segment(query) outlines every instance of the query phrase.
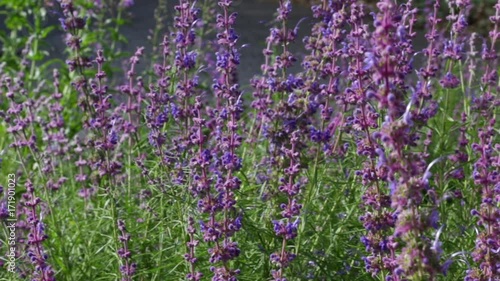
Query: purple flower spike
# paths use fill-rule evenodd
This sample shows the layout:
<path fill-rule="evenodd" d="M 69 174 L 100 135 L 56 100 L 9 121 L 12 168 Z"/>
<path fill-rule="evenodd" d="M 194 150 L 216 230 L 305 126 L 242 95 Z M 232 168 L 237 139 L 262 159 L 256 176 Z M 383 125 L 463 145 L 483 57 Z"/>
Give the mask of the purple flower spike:
<path fill-rule="evenodd" d="M 472 258 L 478 265 L 468 271 L 466 279 L 473 280 L 494 280 L 500 278 L 500 212 L 498 206 L 500 203 L 500 187 L 498 177 L 498 171 L 495 170 L 495 162 L 497 162 L 498 155 L 494 155 L 492 149 L 495 134 L 494 127 L 496 123 L 496 118 L 491 118 L 487 128 L 483 129 L 479 129 L 479 142 L 472 145 L 479 158 L 474 165 L 474 171 L 473 176 L 475 185 L 481 188 L 481 192 L 482 202 L 478 209 L 473 209 L 470 213 L 478 219 L 478 224 L 482 229 L 476 239 L 476 246 L 472 254 Z"/>
<path fill-rule="evenodd" d="M 55 273 L 52 268 L 47 262 L 48 256 L 43 246 L 43 242 L 49 237 L 45 233 L 45 225 L 41 219 L 42 215 L 38 216 L 37 211 L 37 207 L 41 202 L 40 198 L 36 197 L 34 185 L 28 180 L 25 185 L 26 187 L 26 192 L 23 196 L 27 216 L 26 220 L 29 226 L 29 231 L 27 243 L 28 245 L 28 250 L 27 255 L 30 259 L 34 267 L 33 277 L 32 281 L 55 281 Z"/>
<path fill-rule="evenodd" d="M 120 271 L 122 275 L 122 281 L 129 281 L 133 280 L 133 276 L 134 276 L 137 268 L 137 264 L 132 262 L 131 259 L 132 256 L 129 247 L 130 236 L 127 232 L 124 221 L 120 219 L 117 221 L 118 229 L 120 232 L 119 236 L 119 240 L 122 244 L 122 248 L 117 250 L 118 256 L 122 259 L 123 265 L 120 266 Z"/>

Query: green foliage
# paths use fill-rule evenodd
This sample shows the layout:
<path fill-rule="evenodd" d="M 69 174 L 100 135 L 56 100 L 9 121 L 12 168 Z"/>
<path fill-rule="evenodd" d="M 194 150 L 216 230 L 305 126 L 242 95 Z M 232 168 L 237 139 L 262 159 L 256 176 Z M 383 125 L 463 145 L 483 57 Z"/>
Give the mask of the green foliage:
<path fill-rule="evenodd" d="M 184 279 L 187 268 L 183 256 L 186 252 L 186 223 L 188 216 L 200 214 L 185 206 L 196 206 L 196 201 L 188 192 L 188 183 L 176 184 L 172 179 L 173 169 L 169 170 L 154 159 L 145 160 L 150 168 L 149 177 L 143 176 L 131 157 L 142 153 L 153 155 L 152 149 L 147 142 L 148 137 L 146 128 L 139 128 L 139 141 L 128 147 L 128 161 L 124 161 L 128 177 L 127 185 L 97 186 L 98 196 L 90 200 L 81 199 L 77 194 L 82 187 L 75 179 L 78 169 L 55 160 L 55 174 L 69 179 L 60 190 L 51 191 L 43 186 L 46 175 L 40 170 L 43 164 L 43 150 L 51 145 L 38 140 L 43 146 L 37 154 L 27 150 L 18 153 L 8 146 L 14 138 L 7 133 L 7 123 L 2 119 L 0 126 L 0 184 L 4 185 L 7 175 L 23 170 L 16 193 L 18 201 L 25 190 L 23 185 L 29 178 L 36 184 L 38 195 L 51 211 L 45 219 L 49 238 L 43 245 L 49 254 L 49 262 L 56 270 L 56 280 L 119 280 L 120 259 L 116 253 L 120 246 L 116 240 L 116 217 L 123 218 L 132 237 L 129 247 L 139 268 L 134 280 L 155 281 Z M 352 148 L 343 158 L 335 161 L 320 156 L 304 158 L 308 183 L 301 197 L 303 205 L 299 235 L 292 246 L 293 251 L 300 254 L 291 266 L 289 280 L 375 280 L 365 272 L 362 258 L 366 253 L 359 239 L 365 234 L 359 218 L 364 212 L 360 206 L 364 188 L 355 172 L 363 164 Z M 85 113 L 77 109 L 78 97 L 70 83 L 76 78 L 60 59 L 47 59 L 50 54 L 44 48 L 44 41 L 57 27 L 43 25 L 48 13 L 41 0 L 0 0 L 0 7 L 5 15 L 8 30 L 0 32 L 2 47 L 1 72 L 23 80 L 28 91 L 26 98 L 49 96 L 54 90 L 51 86 L 51 69 L 56 67 L 60 70 L 63 113 L 69 138 L 72 142 L 81 134 L 88 133 L 82 123 Z M 281 198 L 263 199 L 266 194 L 276 192 L 273 183 L 256 183 L 258 166 L 255 160 L 266 153 L 269 143 L 244 143 L 241 151 L 247 155 L 238 176 L 243 180 L 242 188 L 236 193 L 244 227 L 235 237 L 242 251 L 234 266 L 243 268 L 239 281 L 269 280 L 271 267 L 269 256 L 281 243 L 272 230 L 271 218 L 276 216 Z M 471 178 L 460 181 L 446 178 L 457 166 L 449 161 L 440 161 L 433 172 L 439 177 L 434 183 L 439 194 L 444 195 L 457 190 L 463 193 L 463 200 L 449 200 L 440 205 L 441 220 L 447 222 L 438 238 L 443 242 L 444 259 L 451 258 L 455 260 L 448 276 L 440 280 L 458 280 L 462 278 L 470 260 L 469 251 L 474 248 L 476 225 L 469 210 L 478 205 L 480 195 Z M 96 14 L 90 12 L 95 8 L 92 1 L 80 1 L 90 26 L 82 35 L 82 53 L 94 55 L 97 42 L 113 42 L 100 45 L 107 60 L 103 67 L 110 80 L 124 76 L 113 63 L 129 56 L 119 46 L 128 42 L 119 29 L 128 22 L 123 8 L 117 8 L 117 1 L 103 1 L 105 6 Z M 441 106 L 437 115 L 425 127 L 433 133 L 432 139 L 435 144 L 429 151 L 429 160 L 452 154 L 457 146 L 461 111 L 471 109 L 464 101 L 464 87 L 452 90 L 440 90 L 436 92 Z M 472 143 L 478 140 L 477 128 L 487 124 L 472 111 L 472 118 L 466 122 L 467 136 Z M 210 275 L 206 243 L 197 248 L 198 265 L 206 276 Z M 165 28 L 159 22 L 165 18 L 158 16 L 158 26 L 151 41 L 158 43 Z M 5 250 L 7 231 L 0 229 L 0 253 Z M 0 274 L 1 280 L 24 280 L 2 270 Z M 2 89 L 0 99 L 0 110 L 7 111 L 7 100 Z M 471 158 L 461 166 L 469 175 L 475 159 Z M 178 125 L 171 119 L 163 129 L 174 134 L 169 128 Z M 97 71 L 89 70 L 77 75 L 93 77 Z M 151 178 L 162 179 L 162 185 L 152 183 Z M 251 124 L 251 116 L 245 116 L 245 122 Z M 205 1 L 205 8 L 210 8 L 210 2 Z M 160 56 L 152 56 L 152 61 L 157 60 Z M 151 195 L 140 198 L 146 192 Z M 21 71 L 25 76 L 16 76 Z M 94 176 L 97 171 L 88 171 Z"/>

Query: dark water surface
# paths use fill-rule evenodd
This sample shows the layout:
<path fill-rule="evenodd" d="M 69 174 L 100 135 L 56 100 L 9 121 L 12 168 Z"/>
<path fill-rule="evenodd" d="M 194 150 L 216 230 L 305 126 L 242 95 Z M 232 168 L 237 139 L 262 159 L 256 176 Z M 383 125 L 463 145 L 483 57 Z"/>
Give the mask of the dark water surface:
<path fill-rule="evenodd" d="M 265 47 L 265 40 L 268 35 L 278 4 L 278 0 L 234 0 L 234 11 L 239 12 L 235 27 L 239 37 L 239 46 L 246 46 L 240 49 L 241 59 L 239 70 L 240 83 L 245 86 L 253 76 L 261 72 L 260 68 L 264 61 L 262 51 Z M 121 28 L 121 32 L 129 42 L 120 46 L 122 50 L 132 53 L 140 46 L 144 46 L 147 54 L 152 53 L 152 46 L 148 36 L 155 25 L 154 11 L 158 4 L 158 0 L 135 0 L 135 5 L 128 9 L 130 22 Z M 306 53 L 302 41 L 304 37 L 310 34 L 311 28 L 316 21 L 312 16 L 311 8 L 299 5 L 294 5 L 288 24 L 289 28 L 294 28 L 300 21 L 298 40 L 289 46 L 289 50 L 295 55 L 298 60 L 291 72 L 301 71 L 300 62 Z M 66 47 L 63 38 L 64 33 L 58 28 L 49 34 L 44 46 L 50 53 L 50 58 L 59 58 L 65 60 L 67 55 L 64 51 Z M 172 23 L 174 7 L 178 2 L 177 0 L 167 0 L 167 13 L 165 25 L 171 27 Z M 418 51 L 425 47 L 426 43 L 423 37 L 423 32 L 419 32 L 419 36 L 415 41 L 415 50 Z M 52 24 L 59 25 L 59 15 L 50 12 L 49 21 L 45 24 Z M 143 61 L 139 67 L 149 66 L 151 62 Z M 111 44 L 111 42 L 102 42 L 102 44 Z M 417 59 L 416 68 L 420 64 Z M 1 22 L 0 29 L 4 29 Z M 4 17 L 0 16 L 2 23 Z"/>
<path fill-rule="evenodd" d="M 248 84 L 249 79 L 260 72 L 261 63 L 264 63 L 264 57 L 262 51 L 265 47 L 265 40 L 269 33 L 270 25 L 278 5 L 277 1 L 259 0 L 255 1 L 251 0 L 236 0 L 234 9 L 238 14 L 235 29 L 239 36 L 239 46 L 246 46 L 240 49 L 241 59 L 241 63 L 239 69 L 239 75 L 241 84 Z M 155 27 L 154 11 L 159 1 L 147 0 L 136 0 L 134 6 L 129 9 L 131 16 L 131 22 L 121 28 L 121 32 L 128 39 L 128 44 L 123 45 L 122 50 L 133 53 L 137 47 L 145 46 L 145 53 L 150 53 L 152 49 L 151 42 L 147 39 L 150 30 Z M 299 61 L 304 53 L 304 49 L 301 39 L 309 33 L 314 21 L 310 8 L 301 6 L 298 6 L 293 8 L 289 23 L 289 27 L 295 27 L 300 20 L 304 19 L 300 24 L 298 40 L 290 46 L 290 50 L 296 55 Z M 51 33 L 47 40 L 48 46 L 52 57 L 64 58 L 64 53 L 65 45 L 62 38 L 63 34 L 60 30 Z M 175 0 L 169 0 L 168 7 L 167 26 L 172 26 L 172 19 L 173 7 L 179 2 Z M 291 71 L 297 71 L 301 68 L 298 61 L 296 67 Z M 49 22 L 57 21 L 57 16 L 54 16 Z"/>

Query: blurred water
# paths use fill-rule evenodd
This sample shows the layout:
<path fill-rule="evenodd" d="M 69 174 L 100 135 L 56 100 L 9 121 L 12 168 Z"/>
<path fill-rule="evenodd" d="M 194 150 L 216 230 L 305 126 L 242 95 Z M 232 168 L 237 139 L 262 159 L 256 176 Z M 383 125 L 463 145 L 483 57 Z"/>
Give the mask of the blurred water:
<path fill-rule="evenodd" d="M 240 50 L 241 58 L 241 64 L 239 70 L 239 75 L 241 84 L 248 84 L 249 79 L 260 72 L 261 63 L 264 63 L 264 57 L 262 51 L 265 47 L 265 39 L 269 35 L 270 23 L 278 6 L 277 2 L 271 1 L 236 0 L 234 9 L 238 14 L 237 22 L 235 28 L 239 36 L 239 46 L 246 46 Z M 128 40 L 128 44 L 121 46 L 126 52 L 134 52 L 138 46 L 144 46 L 146 53 L 151 52 L 152 48 L 151 42 L 147 38 L 150 30 L 155 27 L 154 11 L 158 3 L 157 1 L 148 0 L 136 1 L 135 5 L 128 10 L 131 14 L 131 22 L 120 29 Z M 293 9 L 290 19 L 289 24 L 293 28 L 301 19 L 306 18 L 300 23 L 299 36 L 299 40 L 290 46 L 290 50 L 296 54 L 299 60 L 304 52 L 303 45 L 301 39 L 309 33 L 313 22 L 312 13 L 310 9 L 305 7 L 298 7 Z M 62 37 L 63 33 L 59 30 L 52 33 L 47 40 L 47 46 L 50 52 L 53 56 L 62 58 L 65 47 Z M 168 10 L 167 25 L 171 27 L 173 8 L 178 2 L 174 0 L 168 2 Z M 54 15 L 50 22 L 58 24 L 57 20 L 58 16 Z M 296 66 L 292 71 L 296 71 L 301 68 L 298 62 Z"/>
<path fill-rule="evenodd" d="M 278 6 L 277 0 L 234 0 L 234 10 L 239 13 L 235 28 L 239 36 L 239 46 L 246 46 L 240 49 L 241 57 L 241 64 L 239 70 L 240 83 L 244 85 L 255 75 L 261 72 L 260 68 L 264 61 L 262 51 L 265 47 L 265 40 L 268 35 L 274 15 Z M 146 53 L 151 53 L 152 49 L 151 43 L 148 39 L 149 31 L 153 29 L 155 25 L 154 11 L 158 4 L 158 0 L 136 0 L 135 5 L 128 10 L 130 14 L 130 23 L 122 27 L 121 31 L 128 40 L 128 44 L 120 46 L 122 50 L 133 53 L 137 47 L 144 46 Z M 289 50 L 297 57 L 298 61 L 291 72 L 301 71 L 300 62 L 305 53 L 302 39 L 310 33 L 312 25 L 316 22 L 309 7 L 294 5 L 288 24 L 290 28 L 295 27 L 300 21 L 298 39 L 289 46 Z M 64 52 L 66 47 L 63 38 L 64 33 L 58 28 L 51 33 L 43 45 L 50 52 L 50 58 L 60 58 L 65 60 L 68 55 Z M 173 8 L 179 2 L 176 0 L 167 0 L 168 12 L 165 25 L 172 26 Z M 426 44 L 421 31 L 415 42 L 415 50 L 420 51 Z M 47 24 L 59 25 L 58 18 L 62 16 L 51 12 Z M 151 64 L 148 62 L 142 62 L 142 66 Z M 417 58 L 415 66 L 421 64 Z M 112 42 L 102 42 L 102 44 L 109 44 Z M 0 21 L 4 21 L 0 15 Z M 4 29 L 1 23 L 0 29 Z"/>

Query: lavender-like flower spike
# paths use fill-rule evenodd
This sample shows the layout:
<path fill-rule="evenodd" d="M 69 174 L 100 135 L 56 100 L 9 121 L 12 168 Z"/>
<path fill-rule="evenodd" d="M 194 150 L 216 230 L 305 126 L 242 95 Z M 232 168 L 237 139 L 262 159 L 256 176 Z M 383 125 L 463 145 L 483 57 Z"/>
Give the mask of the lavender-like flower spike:
<path fill-rule="evenodd" d="M 239 53 L 236 45 L 238 37 L 233 28 L 237 15 L 229 11 L 232 4 L 231 0 L 218 1 L 223 13 L 217 15 L 217 41 L 220 47 L 217 57 L 217 70 L 220 74 L 220 79 L 214 81 L 213 88 L 216 97 L 225 102 L 217 113 L 215 123 L 216 129 L 216 151 L 217 155 L 215 171 L 215 189 L 218 194 L 215 198 L 208 197 L 208 206 L 212 205 L 209 224 L 202 224 L 205 240 L 214 241 L 215 245 L 209 249 L 210 262 L 216 264 L 222 261 L 222 265 L 215 265 L 211 269 L 214 275 L 212 281 L 235 281 L 240 271 L 239 269 L 231 269 L 229 262 L 239 256 L 240 250 L 237 243 L 233 241 L 232 237 L 241 227 L 241 217 L 235 213 L 236 200 L 234 191 L 240 189 L 241 181 L 235 174 L 241 167 L 242 160 L 237 153 L 237 149 L 241 146 L 242 138 L 238 133 L 242 109 L 241 93 L 237 79 L 237 68 L 239 64 Z"/>
<path fill-rule="evenodd" d="M 289 266 L 291 262 L 295 259 L 296 255 L 287 249 L 288 243 L 297 237 L 300 220 L 299 216 L 303 204 L 299 204 L 297 198 L 305 183 L 303 180 L 299 180 L 298 176 L 300 172 L 300 153 L 299 149 L 301 132 L 297 129 L 291 134 L 290 145 L 288 149 L 284 144 L 281 149 L 284 157 L 289 158 L 289 165 L 285 170 L 285 175 L 280 180 L 279 191 L 287 197 L 287 203 L 283 203 L 280 207 L 282 211 L 281 215 L 283 219 L 273 221 L 275 234 L 282 239 L 282 245 L 280 251 L 271 254 L 270 258 L 272 263 L 277 265 L 279 269 L 270 271 L 274 281 L 286 281 L 284 270 Z"/>
<path fill-rule="evenodd" d="M 220 233 L 215 222 L 215 213 L 220 208 L 217 204 L 215 196 L 212 195 L 212 187 L 213 181 L 211 177 L 209 168 L 213 163 L 212 151 L 208 146 L 208 138 L 203 131 L 206 127 L 206 120 L 203 118 L 201 97 L 197 96 L 194 106 L 194 112 L 195 116 L 193 119 L 194 124 L 191 130 L 190 138 L 191 144 L 197 147 L 196 154 L 192 158 L 190 162 L 190 166 L 193 172 L 193 179 L 188 189 L 194 197 L 200 198 L 198 202 L 198 208 L 201 214 L 209 214 L 210 218 L 207 223 L 200 221 L 201 227 L 203 234 L 204 242 L 212 242 L 220 238 Z M 188 251 L 184 256 L 189 265 L 189 272 L 185 278 L 190 281 L 199 281 L 204 276 L 197 270 L 196 265 L 197 259 L 195 256 L 195 249 L 199 243 L 194 236 L 195 233 L 194 220 L 190 217 L 187 231 L 189 236 Z"/>
<path fill-rule="evenodd" d="M 273 135 L 276 128 L 269 128 L 269 123 L 276 119 L 276 112 L 273 108 L 273 96 L 278 93 L 284 91 L 284 88 L 296 88 L 297 84 L 302 84 L 302 79 L 296 79 L 293 75 L 287 76 L 287 70 L 296 62 L 296 58 L 289 50 L 289 44 L 294 41 L 297 36 L 297 28 L 291 29 L 286 25 L 292 8 L 291 2 L 287 0 L 280 0 L 279 6 L 277 10 L 278 15 L 277 24 L 270 29 L 270 34 L 266 39 L 267 46 L 263 51 L 265 58 L 265 62 L 261 67 L 263 74 L 261 77 L 256 77 L 251 80 L 251 85 L 255 90 L 253 94 L 254 98 L 251 106 L 257 110 L 255 118 L 256 125 L 255 126 L 258 130 L 258 136 L 263 135 L 267 138 L 272 138 L 270 135 Z M 273 48 L 281 48 L 282 51 L 273 56 Z"/>
<path fill-rule="evenodd" d="M 84 69 L 87 68 L 92 67 L 91 59 L 83 53 L 83 49 L 81 45 L 82 41 L 81 39 L 82 31 L 85 27 L 87 19 L 79 16 L 78 11 L 73 3 L 73 0 L 57 0 L 59 3 L 64 17 L 59 19 L 59 20 L 64 31 L 67 32 L 66 37 L 66 45 L 71 49 L 71 57 L 66 62 L 71 73 L 72 72 L 76 72 L 79 76 L 72 81 L 72 86 L 77 90 L 80 95 L 79 100 L 79 105 L 85 110 L 93 112 L 90 99 L 90 92 L 88 88 L 87 80 L 84 74 Z"/>
<path fill-rule="evenodd" d="M 369 47 L 367 26 L 363 24 L 364 7 L 354 3 L 350 6 L 350 15 L 348 22 L 352 28 L 347 38 L 346 43 L 353 47 L 346 51 L 345 55 L 350 61 L 348 68 L 351 85 L 345 89 L 344 94 L 336 96 L 338 105 L 343 107 L 341 119 L 343 124 L 348 106 L 354 107 L 352 115 L 346 118 L 356 136 L 357 152 L 358 156 L 365 158 L 362 169 L 356 171 L 356 175 L 360 176 L 361 182 L 365 190 L 362 196 L 364 214 L 359 218 L 366 231 L 366 235 L 361 237 L 361 241 L 365 247 L 368 255 L 363 258 L 366 271 L 374 275 L 391 273 L 395 270 L 394 257 L 398 243 L 390 234 L 394 228 L 397 215 L 391 208 L 391 200 L 384 183 L 387 179 L 388 167 L 388 161 L 385 149 L 379 144 L 380 140 L 379 123 L 381 118 L 380 114 L 373 105 L 379 96 L 368 82 L 373 74 L 377 75 L 377 70 L 382 59 L 377 57 L 376 49 L 372 52 Z M 406 30 L 399 28 L 398 41 L 390 42 L 395 45 L 401 44 L 403 49 L 411 49 L 411 41 Z M 404 70 L 408 63 L 407 58 L 401 57 L 396 66 L 400 68 L 400 73 L 404 73 Z M 404 80 L 404 75 L 392 78 Z M 411 13 L 409 12 L 404 16 L 411 17 Z M 392 278 L 391 274 L 387 274 L 388 278 Z M 339 140 L 335 140 L 336 147 Z"/>
<path fill-rule="evenodd" d="M 494 16 L 490 17 L 490 21 L 493 23 L 493 27 L 489 34 L 490 36 L 490 45 L 488 48 L 486 41 L 484 42 L 482 47 L 481 58 L 486 62 L 485 67 L 481 81 L 485 85 L 487 85 L 487 90 L 485 96 L 490 95 L 492 91 L 494 91 L 495 87 L 498 87 L 498 64 L 499 66 L 498 57 L 497 47 L 496 45 L 497 41 L 500 36 L 500 0 L 494 7 L 496 12 Z"/>
<path fill-rule="evenodd" d="M 129 145 L 131 145 L 131 135 L 137 134 L 138 124 L 134 124 L 134 120 L 136 116 L 140 115 L 142 96 L 139 89 L 134 85 L 136 73 L 136 67 L 139 62 L 142 55 L 144 51 L 144 47 L 139 47 L 134 54 L 130 59 L 130 67 L 127 73 L 128 83 L 120 88 L 121 92 L 127 95 L 127 104 L 122 104 L 121 109 L 126 116 L 127 120 L 123 122 L 122 128 L 124 132 L 129 138 Z M 102 73 L 102 64 L 99 67 L 100 72 Z M 139 86 L 140 86 L 141 80 L 138 79 Z"/>
<path fill-rule="evenodd" d="M 32 281 L 55 281 L 54 272 L 52 268 L 47 262 L 48 256 L 42 244 L 48 237 L 45 233 L 45 229 L 41 214 L 38 216 L 37 207 L 41 202 L 41 199 L 35 195 L 35 189 L 33 183 L 29 180 L 25 183 L 26 189 L 26 193 L 23 194 L 24 203 L 26 211 L 26 221 L 29 226 L 29 232 L 27 241 L 28 247 L 27 255 L 34 266 L 34 271 L 32 277 Z"/>
<path fill-rule="evenodd" d="M 272 46 L 282 46 L 282 52 L 276 55 L 273 62 L 268 61 L 263 65 L 264 77 L 259 80 L 254 78 L 252 85 L 258 89 L 254 94 L 259 101 L 252 105 L 259 110 L 259 124 L 262 135 L 269 143 L 268 155 L 264 160 L 271 172 L 270 176 L 275 178 L 272 182 L 272 186 L 277 186 L 279 191 L 287 200 L 280 205 L 281 213 L 280 218 L 272 221 L 275 234 L 282 242 L 281 247 L 269 257 L 276 268 L 271 271 L 273 280 L 286 281 L 285 270 L 295 258 L 295 254 L 290 251 L 289 244 L 297 235 L 300 222 L 300 211 L 302 206 L 299 202 L 299 196 L 306 181 L 299 177 L 301 170 L 300 153 L 304 147 L 303 139 L 306 135 L 307 115 L 303 107 L 298 101 L 298 96 L 306 91 L 302 89 L 304 83 L 300 76 L 287 75 L 288 69 L 292 66 L 296 59 L 289 50 L 289 44 L 296 38 L 297 30 L 288 28 L 287 23 L 292 6 L 290 1 L 279 1 L 279 6 L 277 10 L 277 20 L 279 27 L 271 27 L 271 34 L 267 39 L 268 45 L 264 53 L 270 59 Z M 273 101 L 278 98 L 278 103 Z"/>
<path fill-rule="evenodd" d="M 197 73 L 192 74 L 197 61 L 198 52 L 192 48 L 195 46 L 197 22 L 200 16 L 200 9 L 195 5 L 197 1 L 189 0 L 180 0 L 178 5 L 175 6 L 176 14 L 174 19 L 176 31 L 170 35 L 175 41 L 175 45 L 176 49 L 174 61 L 176 69 L 179 74 L 179 81 L 175 90 L 175 101 L 178 112 L 176 114 L 172 113 L 175 119 L 190 125 L 189 119 L 192 118 L 193 111 L 191 107 L 192 100 L 191 99 L 195 94 L 198 83 L 198 78 Z M 188 134 L 186 125 L 182 128 L 183 136 Z"/>
<path fill-rule="evenodd" d="M 133 280 L 133 276 L 135 275 L 137 264 L 131 261 L 131 253 L 129 247 L 130 236 L 127 232 L 124 220 L 119 219 L 117 222 L 118 229 L 120 232 L 119 239 L 122 244 L 122 248 L 118 249 L 117 253 L 122 260 L 123 264 L 120 267 L 120 271 L 122 275 L 122 281 L 129 281 Z"/>
<path fill-rule="evenodd" d="M 168 90 L 171 84 L 168 74 L 172 67 L 168 64 L 168 59 L 171 54 L 170 45 L 168 36 L 164 36 L 162 44 L 161 43 L 163 60 L 162 64 L 154 64 L 154 68 L 157 79 L 156 83 L 149 86 L 150 91 L 146 96 L 150 103 L 146 109 L 146 122 L 150 130 L 148 137 L 149 143 L 154 149 L 154 153 L 158 155 L 163 164 L 167 164 L 168 160 L 165 154 L 164 144 L 166 144 L 167 136 L 161 129 L 168 120 L 170 99 L 171 99 L 168 94 Z"/>
<path fill-rule="evenodd" d="M 431 195 L 435 193 L 430 189 L 429 180 L 430 174 L 426 172 L 427 166 L 425 158 L 420 154 L 411 150 L 419 136 L 416 132 L 411 110 L 414 100 L 413 96 L 409 101 L 405 101 L 406 91 L 404 76 L 400 77 L 398 58 L 403 52 L 405 45 L 398 42 L 399 39 L 393 36 L 402 23 L 403 18 L 393 1 L 385 0 L 376 4 L 380 11 L 377 15 L 373 49 L 377 62 L 377 72 L 374 76 L 375 83 L 380 85 L 378 90 L 379 108 L 385 111 L 385 119 L 381 127 L 380 138 L 386 153 L 387 169 L 387 181 L 391 190 L 391 207 L 398 213 L 393 240 L 401 239 L 403 248 L 392 261 L 398 266 L 391 271 L 391 280 L 403 280 L 407 278 L 415 280 L 434 280 L 441 270 L 439 263 L 439 252 L 431 250 L 430 240 L 425 236 L 426 232 L 435 222 L 437 213 L 431 209 L 427 211 L 420 206 L 424 201 L 424 195 L 427 194 L 431 204 L 436 204 L 436 199 Z"/>
<path fill-rule="evenodd" d="M 347 15 L 348 9 L 341 7 L 342 5 L 336 1 L 325 2 L 312 7 L 313 15 L 320 20 L 312 27 L 312 34 L 304 39 L 306 49 L 311 51 L 310 55 L 306 56 L 302 64 L 305 71 L 304 90 L 308 92 L 308 111 L 313 114 L 319 111 L 319 124 L 312 123 L 310 129 L 310 140 L 318 144 L 318 149 L 322 150 L 327 154 L 336 154 L 343 150 L 338 147 L 341 140 L 341 129 L 345 124 L 345 117 L 348 105 L 346 101 L 340 96 L 339 85 L 341 70 L 341 61 L 344 54 L 342 50 L 347 36 L 352 38 L 352 54 L 358 58 L 355 63 L 359 66 L 359 57 L 363 57 L 364 46 L 360 44 L 366 35 L 362 21 L 364 14 L 363 5 L 351 4 L 351 18 Z M 352 27 L 350 34 L 341 32 L 342 28 L 348 21 Z M 339 106 L 339 110 L 334 114 L 335 103 Z M 354 72 L 351 66 L 349 76 Z M 368 72 L 364 71 L 360 75 L 364 75 Z M 321 80 L 326 80 L 326 83 L 321 83 Z M 333 139 L 334 144 L 329 143 Z M 358 78 L 349 78 L 353 80 Z"/>
<path fill-rule="evenodd" d="M 455 4 L 459 10 L 458 14 L 454 14 L 454 7 L 450 1 L 450 8 L 451 14 L 447 18 L 448 21 L 453 22 L 451 33 L 451 39 L 444 43 L 443 57 L 449 60 L 448 68 L 445 75 L 440 81 L 441 86 L 444 88 L 455 88 L 459 86 L 460 80 L 452 72 L 454 63 L 459 61 L 463 58 L 465 39 L 464 32 L 468 26 L 465 14 L 469 7 L 466 1 L 457 1 Z"/>
<path fill-rule="evenodd" d="M 188 222 L 187 232 L 189 237 L 189 241 L 187 243 L 188 251 L 189 252 L 184 255 L 185 259 L 190 265 L 190 273 L 187 274 L 186 279 L 189 281 L 200 281 L 203 276 L 201 272 L 197 272 L 195 269 L 195 265 L 197 261 L 197 259 L 195 256 L 195 248 L 199 245 L 199 241 L 195 239 L 194 235 L 196 232 L 194 219 L 191 217 L 189 217 Z"/>
<path fill-rule="evenodd" d="M 98 170 L 100 179 L 105 179 L 107 176 L 110 180 L 115 176 L 122 172 L 122 165 L 119 158 L 112 157 L 109 153 L 115 150 L 119 145 L 120 140 L 118 136 L 120 132 L 118 124 L 122 123 L 121 118 L 111 113 L 112 104 L 111 97 L 107 92 L 109 87 L 105 83 L 106 74 L 102 69 L 105 59 L 103 55 L 103 51 L 99 50 L 95 60 L 98 70 L 95 76 L 95 81 L 90 81 L 90 87 L 93 98 L 93 108 L 95 108 L 95 113 L 91 115 L 87 125 L 93 134 L 88 137 L 90 137 L 89 144 L 97 151 L 108 151 L 107 155 L 101 154 L 99 158 L 89 161 L 90 166 Z"/>
<path fill-rule="evenodd" d="M 435 77 L 439 68 L 439 56 L 440 52 L 437 50 L 439 42 L 438 39 L 439 39 L 438 24 L 442 21 L 438 16 L 439 6 L 440 8 L 439 0 L 436 0 L 434 4 L 432 13 L 428 19 L 428 28 L 429 32 L 425 34 L 425 38 L 427 39 L 428 43 L 428 47 L 423 50 L 423 54 L 428 58 L 425 68 L 421 68 L 418 73 L 425 79 L 431 77 Z"/>
<path fill-rule="evenodd" d="M 155 65 L 155 72 L 159 77 L 156 92 L 153 96 L 157 103 L 151 102 L 148 110 L 156 111 L 156 116 L 151 116 L 153 126 L 150 135 L 150 143 L 156 147 L 156 152 L 161 158 L 162 164 L 171 166 L 171 176 L 176 184 L 188 183 L 190 190 L 195 197 L 206 195 L 195 192 L 193 186 L 197 184 L 197 180 L 190 181 L 184 172 L 189 164 L 196 173 L 201 170 L 197 163 L 186 159 L 186 155 L 193 156 L 206 144 L 204 139 L 199 143 L 190 138 L 195 135 L 199 125 L 204 129 L 204 125 L 196 124 L 195 120 L 200 112 L 199 118 L 204 115 L 196 105 L 200 96 L 199 85 L 199 72 L 196 68 L 198 61 L 198 51 L 196 47 L 198 30 L 201 26 L 201 12 L 198 1 L 188 0 L 179 0 L 175 6 L 174 29 L 170 34 L 170 39 L 165 37 L 163 44 L 163 51 L 164 59 L 162 65 Z M 180 133 L 172 137 L 166 132 L 162 132 L 163 124 L 166 124 L 168 119 L 174 120 Z M 190 276 L 196 276 L 194 264 L 190 264 Z M 169 154 L 161 147 L 170 141 Z M 166 60 L 172 52 L 173 57 L 170 63 Z M 170 50 L 170 45 L 174 47 L 175 52 Z M 175 158 L 181 159 L 174 163 Z"/>
<path fill-rule="evenodd" d="M 478 218 L 478 225 L 482 228 L 476 239 L 476 247 L 472 254 L 473 260 L 479 265 L 467 271 L 466 281 L 471 280 L 495 280 L 500 278 L 500 210 L 498 207 L 500 203 L 500 175 L 498 165 L 495 168 L 495 163 L 499 162 L 498 144 L 494 148 L 494 130 L 496 123 L 496 119 L 492 117 L 486 129 L 479 129 L 479 142 L 472 145 L 473 150 L 480 156 L 474 165 L 473 177 L 475 185 L 481 188 L 481 202 L 480 207 L 476 210 L 472 210 L 471 214 Z"/>
<path fill-rule="evenodd" d="M 411 102 L 412 100 L 413 106 L 411 113 L 412 119 L 418 124 L 426 124 L 428 120 L 434 116 L 437 112 L 439 105 L 436 100 L 432 99 L 433 95 L 432 90 L 432 79 L 436 77 L 441 65 L 441 53 L 438 49 L 440 48 L 438 26 L 441 20 L 438 16 L 439 6 L 440 8 L 439 1 L 436 0 L 433 6 L 433 10 L 428 20 L 428 31 L 425 35 L 428 43 L 426 48 L 421 52 L 427 59 L 425 65 L 417 71 L 419 78 L 419 80 L 412 91 Z M 459 82 L 457 78 L 451 73 L 440 80 L 442 86 L 446 88 L 453 88 L 457 87 Z M 419 53 L 414 54 L 418 55 Z"/>
<path fill-rule="evenodd" d="M 476 263 L 473 268 L 469 269 L 464 280 L 468 281 L 477 280 L 493 280 L 500 279 L 500 210 L 498 206 L 500 205 L 499 154 L 500 146 L 495 141 L 496 134 L 495 130 L 498 126 L 496 117 L 492 108 L 498 107 L 498 99 L 494 99 L 498 94 L 498 58 L 495 46 L 497 40 L 500 35 L 499 29 L 500 19 L 500 0 L 495 5 L 496 14 L 489 19 L 495 26 L 490 34 L 491 44 L 489 49 L 483 42 L 482 59 L 486 61 L 482 82 L 486 86 L 481 96 L 473 101 L 473 108 L 479 111 L 487 122 L 488 127 L 479 129 L 479 141 L 472 144 L 472 150 L 479 156 L 478 160 L 474 163 L 472 176 L 475 185 L 481 188 L 481 204 L 477 210 L 472 210 L 471 215 L 478 217 L 478 224 L 481 228 L 476 239 L 476 247 L 471 255 Z"/>

